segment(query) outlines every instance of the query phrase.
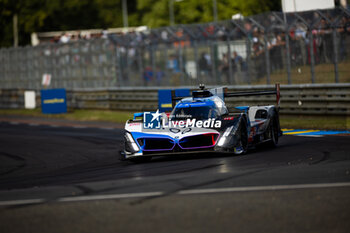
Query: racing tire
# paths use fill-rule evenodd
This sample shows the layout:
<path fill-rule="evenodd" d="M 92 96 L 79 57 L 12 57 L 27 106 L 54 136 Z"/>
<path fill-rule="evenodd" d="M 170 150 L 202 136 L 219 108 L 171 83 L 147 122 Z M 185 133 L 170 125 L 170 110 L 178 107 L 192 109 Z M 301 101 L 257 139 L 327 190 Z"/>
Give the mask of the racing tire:
<path fill-rule="evenodd" d="M 237 154 L 243 155 L 247 153 L 248 149 L 248 136 L 249 138 L 247 127 L 247 122 L 245 118 L 242 118 L 239 128 L 238 135 L 239 135 L 239 139 L 238 144 L 240 147 L 241 151 L 238 153 Z"/>
<path fill-rule="evenodd" d="M 276 147 L 278 143 L 279 131 L 277 123 L 278 122 L 276 118 L 276 116 L 274 116 L 271 121 L 269 127 L 269 131 L 270 141 L 268 142 L 268 146 L 272 147 Z"/>
<path fill-rule="evenodd" d="M 118 153 L 119 157 L 118 157 L 120 161 L 125 161 L 126 159 L 125 153 L 123 151 L 119 151 L 119 155 Z"/>

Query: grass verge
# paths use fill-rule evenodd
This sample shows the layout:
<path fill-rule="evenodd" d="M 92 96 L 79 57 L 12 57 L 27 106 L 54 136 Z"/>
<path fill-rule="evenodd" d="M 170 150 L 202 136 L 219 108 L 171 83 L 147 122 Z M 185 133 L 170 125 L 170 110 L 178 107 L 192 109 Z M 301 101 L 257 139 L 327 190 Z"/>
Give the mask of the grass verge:
<path fill-rule="evenodd" d="M 301 129 L 315 129 L 336 130 L 350 130 L 350 117 L 348 116 L 309 116 L 287 115 L 281 115 L 280 118 L 280 123 L 282 128 Z"/>

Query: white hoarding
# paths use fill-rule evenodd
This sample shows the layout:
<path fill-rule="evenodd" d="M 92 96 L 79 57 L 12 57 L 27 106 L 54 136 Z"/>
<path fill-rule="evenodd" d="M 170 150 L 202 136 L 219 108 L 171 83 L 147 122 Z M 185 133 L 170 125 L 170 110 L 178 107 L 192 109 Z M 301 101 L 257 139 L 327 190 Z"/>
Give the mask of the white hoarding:
<path fill-rule="evenodd" d="M 25 108 L 28 109 L 35 109 L 36 105 L 36 96 L 35 91 L 26 91 L 24 92 L 24 96 Z"/>
<path fill-rule="evenodd" d="M 293 12 L 306 11 L 320 9 L 325 9 L 334 8 L 335 6 L 334 0 L 282 0 L 282 8 L 284 12 Z"/>

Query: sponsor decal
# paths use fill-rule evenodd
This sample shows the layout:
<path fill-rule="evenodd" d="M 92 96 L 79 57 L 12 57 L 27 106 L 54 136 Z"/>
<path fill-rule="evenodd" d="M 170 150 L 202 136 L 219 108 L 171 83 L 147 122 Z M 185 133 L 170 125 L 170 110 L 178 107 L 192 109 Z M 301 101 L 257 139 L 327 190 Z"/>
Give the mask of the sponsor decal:
<path fill-rule="evenodd" d="M 52 104 L 59 103 L 63 103 L 65 102 L 64 98 L 55 98 L 51 99 L 46 99 L 43 101 L 45 105 L 46 104 Z"/>
<path fill-rule="evenodd" d="M 64 89 L 47 89 L 45 90 L 41 90 L 41 103 L 42 113 L 47 114 L 52 114 L 65 113 L 67 112 L 66 95 L 66 90 Z"/>
<path fill-rule="evenodd" d="M 171 103 L 167 103 L 165 104 L 161 104 L 161 108 L 172 108 L 172 104 Z"/>

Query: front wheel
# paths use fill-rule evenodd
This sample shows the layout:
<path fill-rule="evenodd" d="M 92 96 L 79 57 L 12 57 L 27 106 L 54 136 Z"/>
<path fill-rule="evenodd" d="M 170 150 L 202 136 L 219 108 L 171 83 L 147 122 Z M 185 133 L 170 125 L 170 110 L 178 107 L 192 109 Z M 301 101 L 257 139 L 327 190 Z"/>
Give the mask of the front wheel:
<path fill-rule="evenodd" d="M 236 146 L 234 149 L 234 153 L 237 154 L 246 154 L 248 150 L 248 138 L 247 123 L 245 119 L 243 118 L 240 124 L 237 134 L 239 138 Z"/>

